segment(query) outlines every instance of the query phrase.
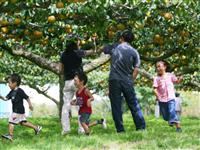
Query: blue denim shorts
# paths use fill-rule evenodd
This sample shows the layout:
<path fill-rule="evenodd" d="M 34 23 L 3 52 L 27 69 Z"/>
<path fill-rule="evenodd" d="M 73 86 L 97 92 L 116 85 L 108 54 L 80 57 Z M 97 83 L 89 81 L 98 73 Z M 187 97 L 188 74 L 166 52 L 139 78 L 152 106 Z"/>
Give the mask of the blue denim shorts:
<path fill-rule="evenodd" d="M 88 113 L 81 113 L 80 116 L 80 122 L 83 123 L 89 124 L 90 120 L 90 115 L 92 114 Z"/>
<path fill-rule="evenodd" d="M 173 99 L 167 102 L 159 102 L 160 109 L 161 115 L 162 115 L 164 120 L 169 122 L 170 126 L 171 125 L 175 123 L 179 123 L 180 121 L 176 113 L 175 108 L 175 100 Z"/>

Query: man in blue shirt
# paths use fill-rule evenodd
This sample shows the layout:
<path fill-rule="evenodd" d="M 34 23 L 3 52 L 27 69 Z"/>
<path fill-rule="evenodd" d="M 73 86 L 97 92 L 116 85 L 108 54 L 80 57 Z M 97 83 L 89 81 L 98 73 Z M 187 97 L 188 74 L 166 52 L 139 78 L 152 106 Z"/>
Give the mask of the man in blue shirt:
<path fill-rule="evenodd" d="M 118 133 L 126 131 L 124 129 L 122 115 L 122 109 L 121 109 L 123 97 L 122 99 L 122 93 L 125 98 L 132 115 L 136 128 L 136 130 L 144 130 L 146 126 L 144 118 L 139 105 L 133 85 L 134 81 L 137 77 L 138 71 L 140 64 L 140 58 L 138 53 L 136 49 L 133 48 L 130 44 L 133 40 L 133 35 L 131 31 L 127 30 L 125 30 L 121 35 L 119 40 L 119 44 L 109 45 L 105 46 L 104 49 L 104 53 L 106 54 L 110 54 L 111 56 L 111 65 L 109 79 L 109 97 L 111 102 L 112 114 L 115 125 Z"/>

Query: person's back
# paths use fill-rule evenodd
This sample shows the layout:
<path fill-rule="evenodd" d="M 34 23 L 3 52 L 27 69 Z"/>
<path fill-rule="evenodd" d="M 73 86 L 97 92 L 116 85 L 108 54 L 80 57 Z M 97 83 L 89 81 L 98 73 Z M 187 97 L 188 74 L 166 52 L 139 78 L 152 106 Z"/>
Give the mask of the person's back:
<path fill-rule="evenodd" d="M 146 127 L 145 121 L 138 102 L 134 88 L 133 83 L 137 76 L 140 64 L 140 60 L 138 52 L 129 44 L 133 42 L 134 36 L 131 30 L 124 30 L 120 36 L 119 40 L 119 44 L 108 45 L 104 47 L 104 53 L 106 54 L 110 54 L 111 56 L 111 66 L 109 78 L 109 96 L 111 104 L 113 120 L 114 120 L 116 129 L 118 133 L 122 132 L 126 132 L 125 131 L 123 124 L 122 113 L 123 113 L 121 109 L 123 99 L 122 97 L 122 93 L 125 98 L 131 112 L 136 128 L 136 130 L 144 130 Z"/>
<path fill-rule="evenodd" d="M 79 71 L 77 70 L 82 69 L 81 63 L 82 65 L 82 59 L 78 54 L 77 52 L 73 51 L 64 51 L 61 56 L 61 62 L 63 63 L 64 67 L 64 74 L 65 80 L 70 80 L 74 78 L 76 71 Z"/>
<path fill-rule="evenodd" d="M 112 60 L 111 64 L 110 79 L 111 80 L 115 79 L 120 80 L 127 80 L 132 81 L 132 73 L 135 66 L 139 66 L 140 63 L 139 56 L 138 52 L 132 46 L 126 42 L 119 44 L 116 48 L 112 50 L 111 60 Z"/>

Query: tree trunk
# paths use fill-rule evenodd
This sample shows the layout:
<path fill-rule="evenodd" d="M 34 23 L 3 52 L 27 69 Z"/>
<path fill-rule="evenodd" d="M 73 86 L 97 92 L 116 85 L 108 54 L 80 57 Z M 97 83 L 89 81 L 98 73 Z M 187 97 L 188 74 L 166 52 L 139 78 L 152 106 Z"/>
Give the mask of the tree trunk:
<path fill-rule="evenodd" d="M 61 118 L 62 111 L 63 101 L 63 93 L 64 83 L 64 79 L 62 75 L 59 75 L 59 95 L 60 99 L 59 108 L 59 117 Z"/>

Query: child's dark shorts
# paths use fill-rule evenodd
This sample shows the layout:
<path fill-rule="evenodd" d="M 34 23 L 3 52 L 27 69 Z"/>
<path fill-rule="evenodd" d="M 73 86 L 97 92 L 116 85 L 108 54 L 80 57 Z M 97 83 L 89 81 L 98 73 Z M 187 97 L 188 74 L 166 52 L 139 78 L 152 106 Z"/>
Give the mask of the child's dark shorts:
<path fill-rule="evenodd" d="M 80 122 L 83 123 L 89 124 L 90 120 L 90 115 L 92 114 L 88 113 L 81 113 L 80 116 Z"/>
<path fill-rule="evenodd" d="M 173 99 L 167 102 L 159 102 L 160 111 L 162 115 L 164 120 L 169 122 L 170 125 L 176 123 L 180 123 L 180 122 L 175 110 L 175 100 Z"/>

